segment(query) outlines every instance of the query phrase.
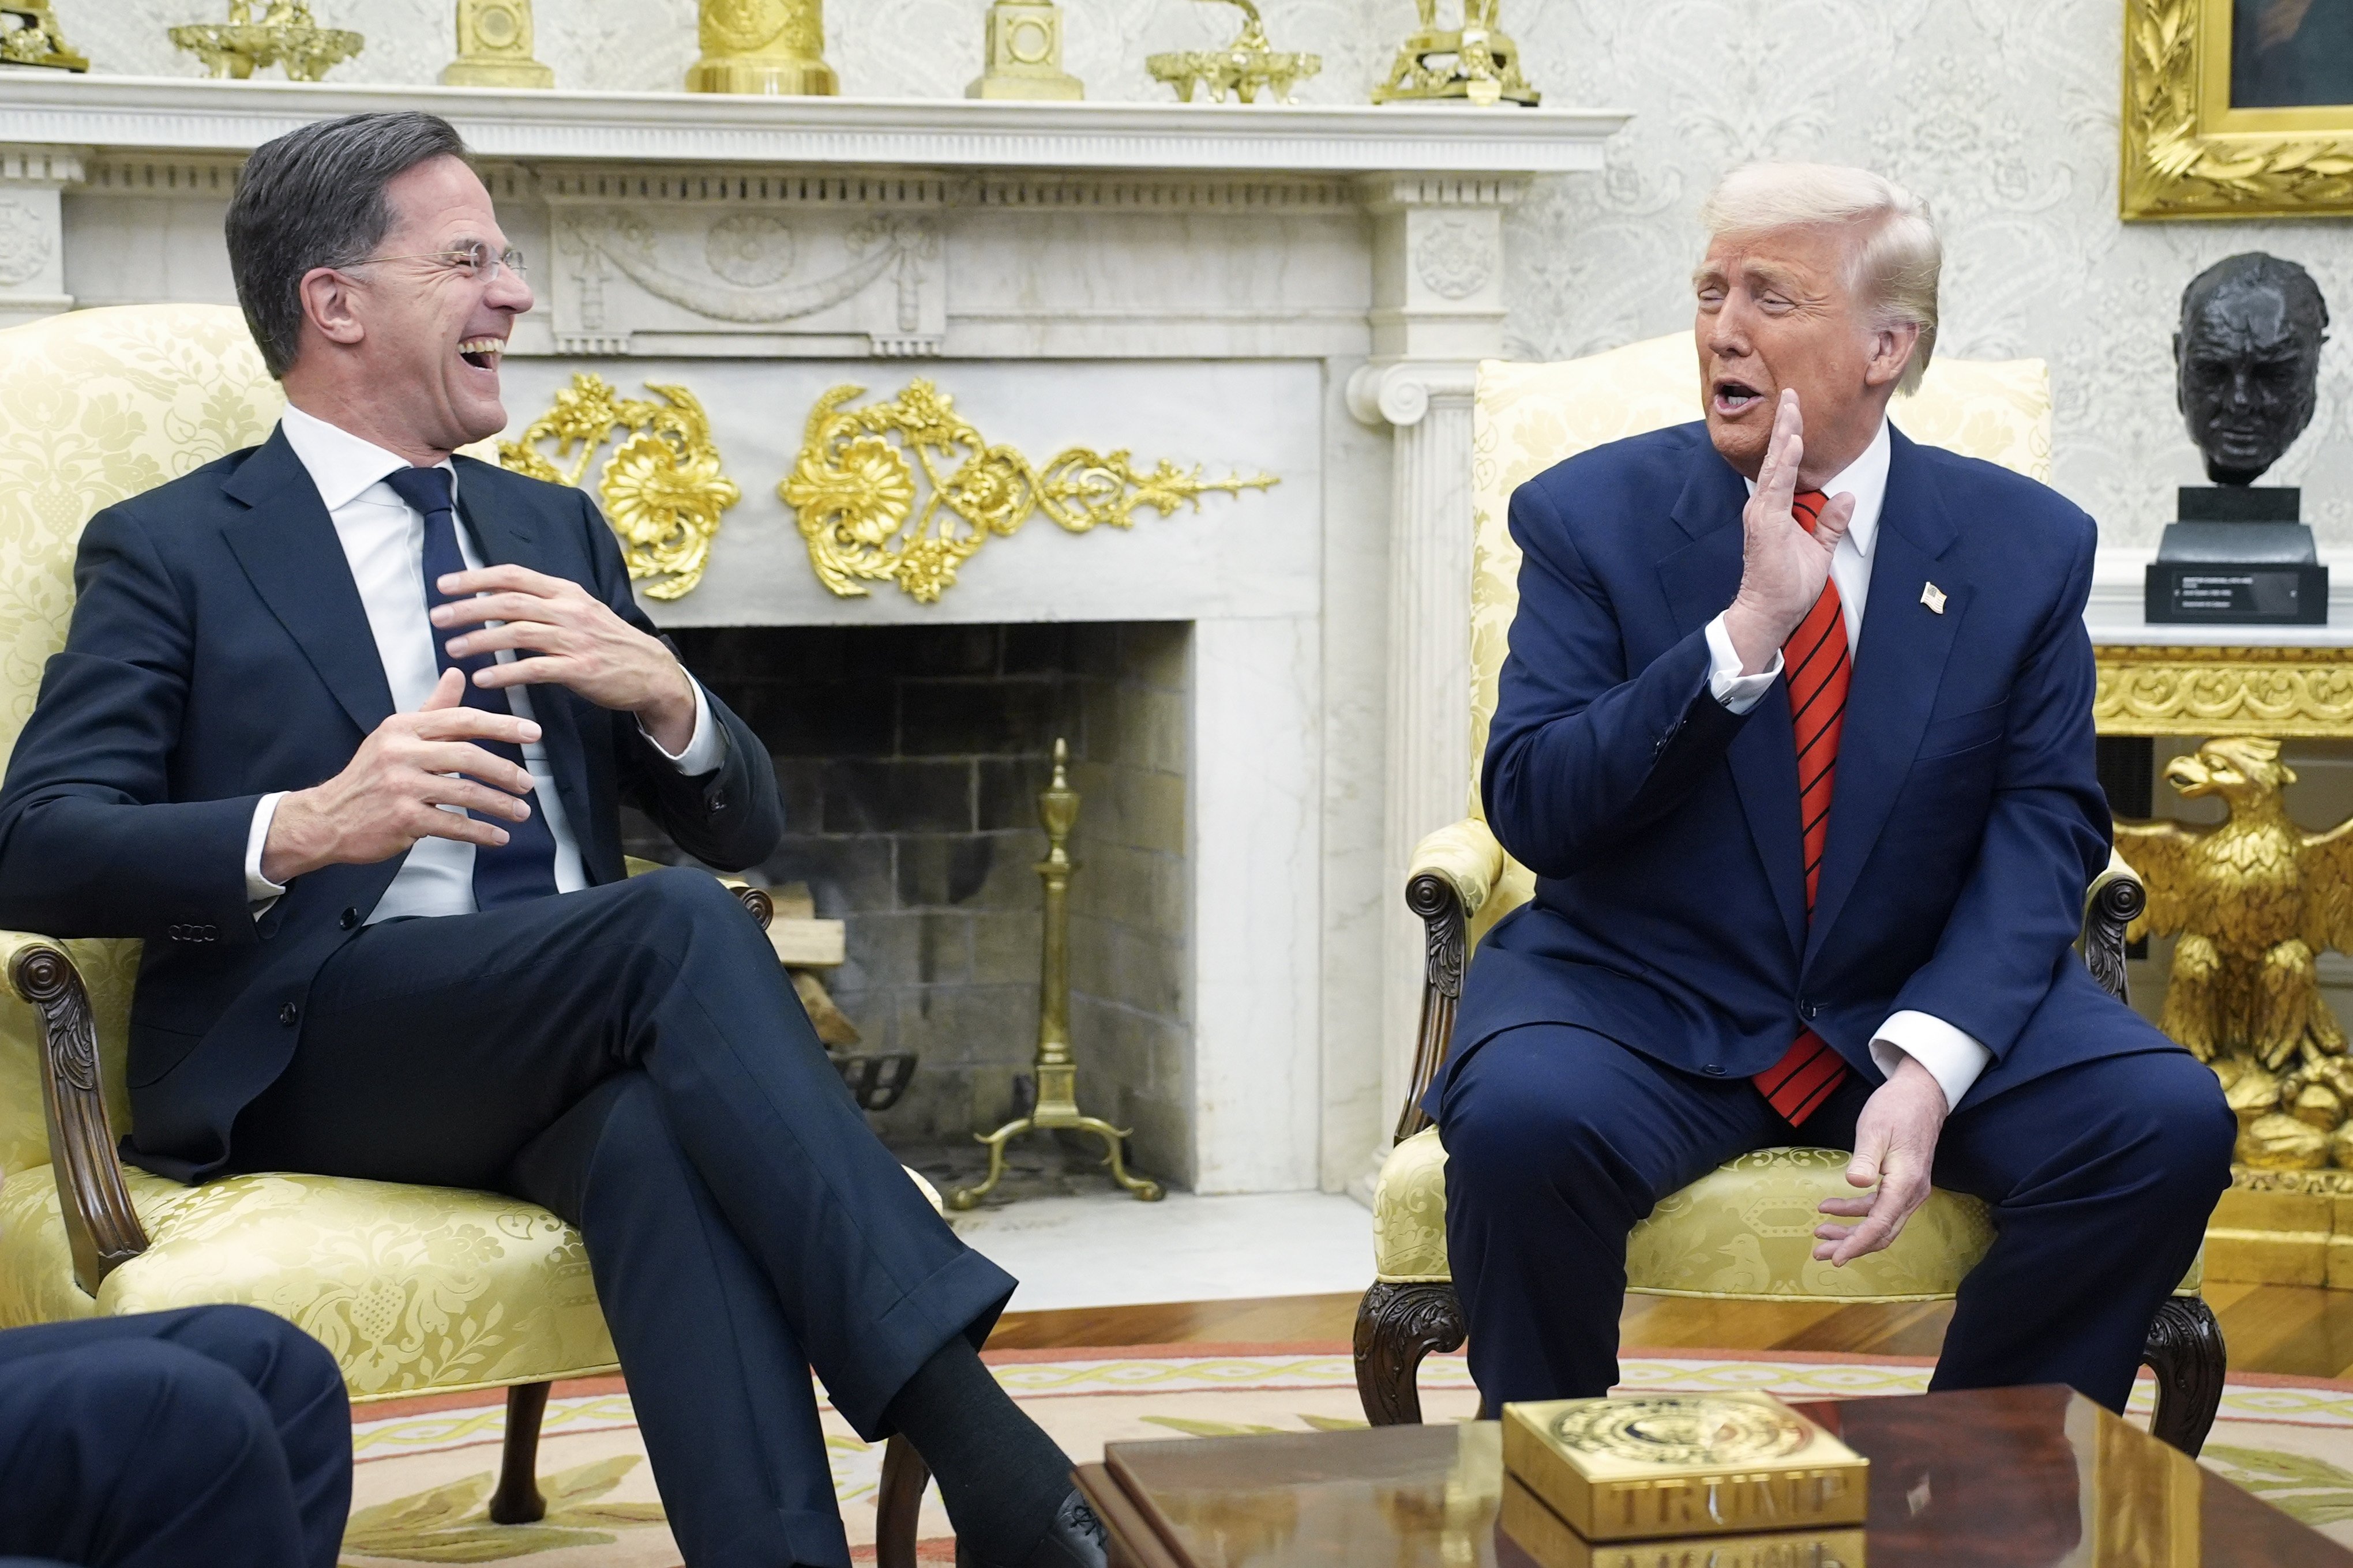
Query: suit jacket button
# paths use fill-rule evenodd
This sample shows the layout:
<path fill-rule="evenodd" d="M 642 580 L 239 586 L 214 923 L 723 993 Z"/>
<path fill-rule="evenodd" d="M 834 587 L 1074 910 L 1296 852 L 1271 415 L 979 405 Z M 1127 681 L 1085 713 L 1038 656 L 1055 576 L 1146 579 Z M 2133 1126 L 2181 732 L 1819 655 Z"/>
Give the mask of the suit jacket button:
<path fill-rule="evenodd" d="M 185 940 L 185 926 L 174 924 L 167 928 L 167 939 L 176 942 Z"/>
<path fill-rule="evenodd" d="M 300 1016 L 298 1005 L 291 1002 L 288 1002 L 281 1006 L 279 1013 L 279 1020 L 283 1026 L 291 1027 L 298 1023 Z"/>
<path fill-rule="evenodd" d="M 1821 1009 L 1819 1004 L 1808 1001 L 1799 1003 L 1799 1010 L 1803 1017 L 1809 1020 L 1818 1017 Z"/>
<path fill-rule="evenodd" d="M 714 814 L 726 808 L 726 799 L 723 790 L 714 790 L 709 798 L 709 810 Z"/>
<path fill-rule="evenodd" d="M 1704 1073 L 1708 1076 L 1719 1078 L 1725 1076 L 1725 1070 L 1720 1064 L 1710 1063 L 1705 1065 L 1703 1069 Z"/>
<path fill-rule="evenodd" d="M 339 924 L 342 930 L 349 931 L 357 927 L 361 920 L 361 911 L 355 907 L 347 907 L 339 915 Z"/>

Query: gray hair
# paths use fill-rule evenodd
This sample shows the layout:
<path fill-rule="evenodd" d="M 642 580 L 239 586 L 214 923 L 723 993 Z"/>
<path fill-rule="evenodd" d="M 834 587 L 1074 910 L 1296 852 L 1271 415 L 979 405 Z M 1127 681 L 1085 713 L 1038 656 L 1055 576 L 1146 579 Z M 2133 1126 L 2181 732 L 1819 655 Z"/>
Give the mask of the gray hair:
<path fill-rule="evenodd" d="M 366 258 L 384 239 L 395 218 L 385 188 L 407 170 L 438 157 L 467 158 L 467 148 L 456 130 L 438 116 L 413 111 L 356 114 L 311 123 L 266 142 L 250 156 L 240 175 L 224 223 L 235 289 L 253 337 L 272 377 L 282 378 L 297 355 L 303 316 L 300 283 L 314 268 L 349 266 Z"/>
<path fill-rule="evenodd" d="M 1859 242 L 1852 249 L 1848 281 L 1866 299 L 1881 326 L 1909 324 L 1918 328 L 1918 342 L 1896 389 L 1905 396 L 1916 391 L 1929 363 L 1937 334 L 1941 243 L 1927 203 L 1879 174 L 1859 168 L 1815 163 L 1751 163 L 1727 173 L 1704 203 L 1699 216 L 1711 239 L 1728 234 L 1754 234 L 1792 226 L 1846 226 L 1859 230 Z"/>

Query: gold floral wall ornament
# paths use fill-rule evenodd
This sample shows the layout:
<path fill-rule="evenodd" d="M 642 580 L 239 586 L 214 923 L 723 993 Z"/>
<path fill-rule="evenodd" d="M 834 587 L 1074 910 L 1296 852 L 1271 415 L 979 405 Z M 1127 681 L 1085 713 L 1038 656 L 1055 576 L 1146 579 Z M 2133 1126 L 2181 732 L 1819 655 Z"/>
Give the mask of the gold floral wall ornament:
<path fill-rule="evenodd" d="M 1166 460 L 1139 473 L 1124 448 L 1105 455 L 1085 447 L 1070 447 L 1039 466 L 1010 447 L 990 445 L 931 381 L 917 379 L 894 398 L 856 409 L 844 406 L 866 390 L 851 384 L 830 388 L 811 409 L 797 466 L 778 486 L 779 496 L 795 510 L 815 572 L 828 589 L 842 597 L 868 596 L 863 582 L 892 582 L 919 603 L 934 603 L 955 582 L 958 568 L 993 535 L 1011 535 L 1039 512 L 1068 532 L 1083 533 L 1100 525 L 1130 528 L 1136 510 L 1147 506 L 1166 518 L 1210 491 L 1264 490 L 1280 481 L 1271 474 L 1211 480 Z"/>
<path fill-rule="evenodd" d="M 647 384 L 664 402 L 621 398 L 603 377 L 576 372 L 569 387 L 558 391 L 550 410 L 526 428 L 519 440 L 499 442 L 499 463 L 508 469 L 553 482 L 579 486 L 598 449 L 619 436 L 600 473 L 598 490 L 608 521 L 621 543 L 629 574 L 651 599 L 680 599 L 701 583 L 724 512 L 741 499 L 740 487 L 724 476 L 703 408 L 691 393 L 679 384 Z M 553 441 L 553 456 L 541 448 Z"/>
<path fill-rule="evenodd" d="M 1274 102 L 1292 103 L 1294 85 L 1321 72 L 1320 55 L 1272 49 L 1255 0 L 1221 0 L 1242 10 L 1244 26 L 1233 42 L 1221 49 L 1160 53 L 1147 57 L 1146 69 L 1153 78 L 1174 88 L 1180 101 L 1191 102 L 1197 87 L 1204 89 L 1214 101 L 1222 102 L 1230 95 L 1242 104 L 1251 103 L 1261 90 Z"/>
<path fill-rule="evenodd" d="M 29 66 L 87 73 L 89 60 L 67 44 L 48 0 L 13 0 L 0 4 L 0 66 Z"/>
<path fill-rule="evenodd" d="M 172 26 L 167 33 L 176 47 L 198 55 L 213 78 L 249 79 L 257 69 L 281 65 L 289 80 L 319 81 L 330 68 L 359 54 L 365 41 L 359 33 L 318 26 L 309 0 L 229 0 L 227 25 L 199 24 Z"/>
<path fill-rule="evenodd" d="M 2234 103 L 2234 68 L 2245 83 L 2256 83 L 2266 56 L 2296 49 L 2299 34 L 2319 33 L 2329 16 L 2326 6 L 2297 7 L 2287 36 L 2245 39 L 2236 37 L 2233 0 L 2127 0 L 2119 205 L 2125 219 L 2306 216 L 2353 213 L 2353 109 L 2332 90 L 2316 101 L 2274 101 L 2250 108 Z M 2353 79 L 2353 68 L 2337 61 L 2333 68 Z M 2271 7 L 2284 16 L 2292 7 Z"/>

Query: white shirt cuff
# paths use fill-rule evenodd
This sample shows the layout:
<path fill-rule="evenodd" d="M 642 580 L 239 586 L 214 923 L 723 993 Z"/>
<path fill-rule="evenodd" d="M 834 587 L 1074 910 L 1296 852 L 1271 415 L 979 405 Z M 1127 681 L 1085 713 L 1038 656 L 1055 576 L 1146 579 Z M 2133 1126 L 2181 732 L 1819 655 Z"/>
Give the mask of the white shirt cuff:
<path fill-rule="evenodd" d="M 1712 656 L 1709 678 L 1711 696 L 1736 716 L 1747 712 L 1782 672 L 1784 660 L 1777 648 L 1769 668 L 1756 674 L 1742 674 L 1741 660 L 1731 642 L 1722 614 L 1706 624 L 1704 634 Z"/>
<path fill-rule="evenodd" d="M 285 890 L 284 887 L 271 882 L 263 876 L 261 866 L 267 840 L 276 809 L 285 792 L 264 794 L 258 802 L 250 825 L 245 863 L 245 878 L 251 914 L 258 919 Z"/>
<path fill-rule="evenodd" d="M 1893 1014 L 1878 1029 L 1870 1045 L 1873 1058 L 1883 1073 L 1892 1077 L 1905 1055 L 1920 1062 L 1935 1078 L 1945 1094 L 1948 1110 L 1958 1103 L 1990 1062 L 1992 1053 L 1975 1037 L 1942 1019 L 1919 1011 L 1906 1010 Z"/>
<path fill-rule="evenodd" d="M 720 766 L 726 757 L 725 732 L 712 721 L 707 697 L 702 686 L 690 676 L 695 697 L 696 711 L 694 730 L 683 751 L 671 754 L 639 723 L 639 729 L 649 743 L 681 773 L 691 776 L 708 773 Z"/>

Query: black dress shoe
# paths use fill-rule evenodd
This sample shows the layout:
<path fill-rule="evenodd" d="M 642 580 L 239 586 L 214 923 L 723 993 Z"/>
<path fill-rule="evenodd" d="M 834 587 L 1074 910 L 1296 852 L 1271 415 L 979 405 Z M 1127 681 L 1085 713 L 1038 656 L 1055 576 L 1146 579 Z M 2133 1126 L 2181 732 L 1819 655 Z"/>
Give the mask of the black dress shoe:
<path fill-rule="evenodd" d="M 956 1558 L 957 1568 L 1106 1568 L 1106 1540 L 1103 1526 L 1075 1488 L 1064 1500 L 1045 1535 L 1020 1563 L 1001 1565 L 990 1563 L 958 1541 Z"/>

